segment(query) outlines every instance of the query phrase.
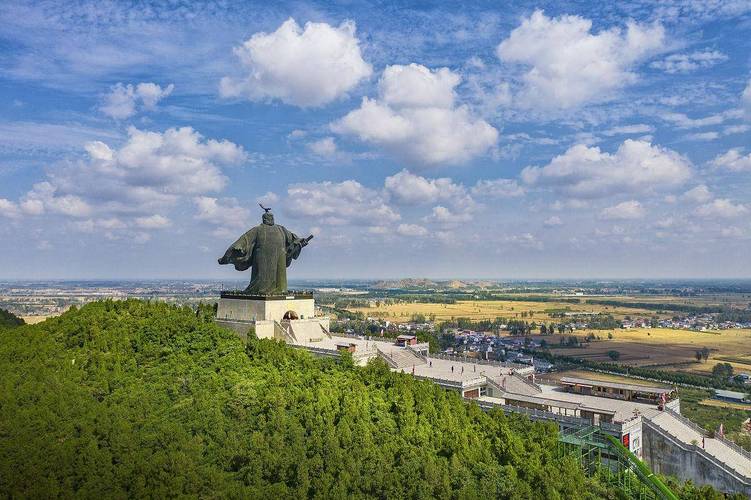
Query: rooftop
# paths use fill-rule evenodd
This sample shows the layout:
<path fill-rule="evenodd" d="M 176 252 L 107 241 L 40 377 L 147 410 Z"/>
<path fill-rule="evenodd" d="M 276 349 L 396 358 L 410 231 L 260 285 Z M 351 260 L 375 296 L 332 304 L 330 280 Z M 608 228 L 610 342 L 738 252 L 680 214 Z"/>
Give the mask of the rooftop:
<path fill-rule="evenodd" d="M 669 394 L 673 392 L 673 389 L 667 388 L 663 388 L 652 386 L 646 386 L 598 380 L 572 377 L 562 377 L 560 380 L 561 384 L 566 385 L 578 385 L 590 387 L 594 386 L 628 390 L 644 393 L 657 394 Z"/>

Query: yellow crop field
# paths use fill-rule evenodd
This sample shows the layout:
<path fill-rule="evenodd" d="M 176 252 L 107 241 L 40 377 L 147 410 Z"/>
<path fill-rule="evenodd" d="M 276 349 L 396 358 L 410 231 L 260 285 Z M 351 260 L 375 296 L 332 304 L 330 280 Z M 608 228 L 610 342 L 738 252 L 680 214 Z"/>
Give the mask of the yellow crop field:
<path fill-rule="evenodd" d="M 418 302 L 374 305 L 370 307 L 351 308 L 350 310 L 364 313 L 366 316 L 377 317 L 397 322 L 407 322 L 414 314 L 421 314 L 427 317 L 434 315 L 436 320 L 443 321 L 461 317 L 477 320 L 494 319 L 499 316 L 508 319 L 524 319 L 530 321 L 551 321 L 555 320 L 545 311 L 560 310 L 566 310 L 570 312 L 589 313 L 608 313 L 619 319 L 627 315 L 653 315 L 654 312 L 637 309 L 588 304 L 574 304 L 562 302 L 506 301 L 502 300 L 492 301 L 473 301 L 467 300 L 449 304 L 425 303 Z M 528 314 L 522 318 L 522 313 Z"/>
<path fill-rule="evenodd" d="M 621 354 L 619 361 L 626 364 L 658 367 L 707 373 L 719 362 L 730 362 L 736 372 L 751 372 L 751 365 L 741 363 L 748 358 L 751 364 L 751 330 L 743 329 L 731 329 L 714 332 L 701 332 L 672 329 L 645 328 L 639 329 L 593 330 L 593 334 L 600 336 L 604 340 L 593 342 L 584 349 L 553 349 L 558 353 L 581 357 L 595 361 L 609 361 L 607 352 L 614 349 Z M 710 350 L 710 358 L 705 362 L 696 362 L 695 352 L 705 347 Z M 555 345 L 557 338 L 549 340 L 550 345 Z M 580 336 L 585 336 L 587 332 L 576 332 Z M 613 339 L 607 339 L 608 332 L 612 334 Z"/>

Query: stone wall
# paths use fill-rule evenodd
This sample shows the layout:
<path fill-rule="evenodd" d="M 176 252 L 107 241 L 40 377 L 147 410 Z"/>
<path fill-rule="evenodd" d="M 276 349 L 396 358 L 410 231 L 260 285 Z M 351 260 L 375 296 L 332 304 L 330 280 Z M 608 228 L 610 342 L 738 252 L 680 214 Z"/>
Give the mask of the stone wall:
<path fill-rule="evenodd" d="M 751 498 L 751 484 L 739 477 L 724 469 L 708 455 L 701 450 L 699 446 L 681 442 L 677 439 L 658 429 L 655 425 L 644 421 L 642 431 L 642 455 L 645 462 L 649 465 L 653 472 L 675 477 L 682 481 L 690 480 L 699 485 L 709 484 L 720 491 L 743 493 Z"/>
<path fill-rule="evenodd" d="M 236 321 L 281 321 L 286 313 L 290 311 L 297 315 L 298 319 L 305 319 L 315 317 L 314 299 L 310 298 L 270 299 L 251 299 L 221 298 L 218 303 L 217 320 Z"/>

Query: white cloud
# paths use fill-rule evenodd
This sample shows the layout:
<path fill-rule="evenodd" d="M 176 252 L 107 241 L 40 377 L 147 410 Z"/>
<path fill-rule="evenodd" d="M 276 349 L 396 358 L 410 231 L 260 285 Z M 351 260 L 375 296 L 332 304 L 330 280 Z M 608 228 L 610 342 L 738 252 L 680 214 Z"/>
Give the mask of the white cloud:
<path fill-rule="evenodd" d="M 746 112 L 747 116 L 751 116 L 751 78 L 749 81 L 743 92 L 741 96 L 741 102 Z"/>
<path fill-rule="evenodd" d="M 393 65 L 385 68 L 379 82 L 380 96 L 383 102 L 392 107 L 430 107 L 449 108 L 453 107 L 455 96 L 454 89 L 461 81 L 460 76 L 445 67 L 432 71 L 424 66 L 413 63 L 407 66 L 399 65 Z"/>
<path fill-rule="evenodd" d="M 614 154 L 603 152 L 597 147 L 589 147 L 579 144 L 570 148 L 563 154 L 555 157 L 549 164 L 543 167 L 525 167 L 521 173 L 521 178 L 526 184 L 534 186 L 549 186 L 568 195 L 579 197 L 597 197 L 619 192 L 632 193 L 674 187 L 683 183 L 692 175 L 691 165 L 687 160 L 674 151 L 645 142 L 627 139 Z"/>
<path fill-rule="evenodd" d="M 479 180 L 471 190 L 473 195 L 478 196 L 484 196 L 494 198 L 506 198 L 519 197 L 525 194 L 524 188 L 519 185 L 516 180 L 499 178 L 500 179 L 486 180 Z"/>
<path fill-rule="evenodd" d="M 440 200 L 455 200 L 466 203 L 467 197 L 466 189 L 460 184 L 456 184 L 449 178 L 442 178 L 430 179 L 413 174 L 405 169 L 385 179 L 384 184 L 385 190 L 389 197 L 398 203 L 410 205 L 433 203 Z"/>
<path fill-rule="evenodd" d="M 268 207 L 269 205 L 273 205 L 279 201 L 279 196 L 275 193 L 270 191 L 257 198 L 257 202 Z"/>
<path fill-rule="evenodd" d="M 544 225 L 547 227 L 553 227 L 562 225 L 563 223 L 560 217 L 554 215 L 550 217 L 544 221 Z"/>
<path fill-rule="evenodd" d="M 631 125 L 617 126 L 603 132 L 603 135 L 609 136 L 620 135 L 642 134 L 646 134 L 654 132 L 655 128 L 651 125 L 645 124 L 633 124 Z"/>
<path fill-rule="evenodd" d="M 472 209 L 464 209 L 452 210 L 444 206 L 439 205 L 433 208 L 430 216 L 423 218 L 427 222 L 433 222 L 444 225 L 454 225 L 463 222 L 467 222 L 472 220 Z"/>
<path fill-rule="evenodd" d="M 155 83 L 147 82 L 143 82 L 136 85 L 135 87 L 131 84 L 124 85 L 119 83 L 112 87 L 109 93 L 103 97 L 103 105 L 99 108 L 101 112 L 115 119 L 126 119 L 136 114 L 139 103 L 142 110 L 153 110 L 158 102 L 162 99 L 170 95 L 174 89 L 174 85 L 170 84 L 163 88 Z"/>
<path fill-rule="evenodd" d="M 723 131 L 723 135 L 730 135 L 735 134 L 744 133 L 751 130 L 751 125 L 742 124 L 738 125 L 732 125 L 724 127 Z"/>
<path fill-rule="evenodd" d="M 291 216 L 303 218 L 314 218 L 324 224 L 344 225 L 348 224 L 355 225 L 374 226 L 386 224 L 399 220 L 401 216 L 385 203 L 380 193 L 365 187 L 355 180 L 348 180 L 339 183 L 329 182 L 292 184 L 288 188 L 285 209 Z"/>
<path fill-rule="evenodd" d="M 703 118 L 693 119 L 682 113 L 666 112 L 658 115 L 664 120 L 674 124 L 680 128 L 688 129 L 689 128 L 697 128 L 714 125 L 722 124 L 728 117 L 723 113 L 708 116 Z"/>
<path fill-rule="evenodd" d="M 664 41 L 664 31 L 661 25 L 646 26 L 629 21 L 625 31 L 615 27 L 595 34 L 591 33 L 592 21 L 581 17 L 568 15 L 557 18 L 550 18 L 538 9 L 497 46 L 497 55 L 502 61 L 520 63 L 531 67 L 523 76 L 523 88 L 517 100 L 525 107 L 556 108 L 569 108 L 606 98 L 616 89 L 635 82 L 637 77 L 630 69 L 663 47 Z"/>
<path fill-rule="evenodd" d="M 330 137 L 326 137 L 308 144 L 308 148 L 315 154 L 324 157 L 331 157 L 335 155 L 337 151 L 337 147 L 334 138 Z"/>
<path fill-rule="evenodd" d="M 710 132 L 697 133 L 689 134 L 686 138 L 690 140 L 705 141 L 710 141 L 717 140 L 721 135 L 717 132 L 712 131 Z"/>
<path fill-rule="evenodd" d="M 99 228 L 109 230 L 109 237 L 122 237 L 116 231 L 131 228 L 156 229 L 170 225 L 167 216 L 155 213 L 173 206 L 184 197 L 219 191 L 225 187 L 226 179 L 218 165 L 241 162 L 246 156 L 242 148 L 228 141 L 207 140 L 190 127 L 168 129 L 162 133 L 142 131 L 131 127 L 128 131 L 128 140 L 120 148 L 113 148 L 100 141 L 93 141 L 84 145 L 89 159 L 63 164 L 49 171 L 46 180 L 37 183 L 18 202 L 19 211 L 26 215 L 56 214 L 81 219 L 74 227 L 83 231 Z M 127 232 L 130 237 L 139 238 L 139 233 Z M 95 215 L 99 218 L 85 220 Z"/>
<path fill-rule="evenodd" d="M 168 218 L 158 214 L 150 216 L 146 216 L 135 218 L 135 225 L 141 228 L 148 229 L 158 229 L 167 227 L 172 223 Z"/>
<path fill-rule="evenodd" d="M 716 199 L 711 202 L 701 206 L 696 209 L 697 215 L 707 218 L 733 218 L 744 214 L 748 212 L 748 208 L 742 204 L 734 204 L 731 200 L 722 198 L 724 199 Z"/>
<path fill-rule="evenodd" d="M 667 57 L 662 60 L 653 62 L 650 66 L 654 68 L 662 70 L 669 74 L 682 73 L 687 73 L 699 69 L 705 69 L 727 60 L 728 56 L 718 51 L 706 49 L 702 51 L 698 51 L 688 54 L 673 54 Z"/>
<path fill-rule="evenodd" d="M 424 227 L 419 225 L 413 224 L 400 224 L 397 228 L 397 233 L 402 236 L 409 237 L 423 237 L 428 234 L 428 230 Z"/>
<path fill-rule="evenodd" d="M 250 211 L 246 208 L 241 206 L 235 198 L 227 198 L 219 199 L 212 197 L 202 196 L 192 198 L 197 211 L 194 217 L 198 220 L 203 221 L 215 226 L 214 236 L 226 238 L 239 236 L 238 232 L 245 230 L 250 225 Z"/>
<path fill-rule="evenodd" d="M 751 171 L 751 154 L 743 156 L 743 148 L 732 148 L 726 152 L 715 157 L 710 163 L 713 167 L 727 169 L 734 172 Z"/>
<path fill-rule="evenodd" d="M 17 204 L 16 203 L 4 198 L 0 198 L 0 216 L 13 219 L 20 217 L 21 213 Z"/>
<path fill-rule="evenodd" d="M 408 66 L 388 66 L 379 81 L 380 99 L 363 98 L 360 108 L 352 111 L 339 120 L 331 124 L 331 129 L 338 134 L 355 136 L 362 141 L 379 146 L 412 163 L 428 165 L 463 163 L 484 153 L 496 143 L 498 136 L 497 130 L 482 119 L 474 117 L 467 107 L 455 105 L 453 88 L 460 82 L 459 77 L 446 68 L 432 71 L 422 66 L 413 64 Z"/>
<path fill-rule="evenodd" d="M 607 208 L 603 209 L 601 213 L 601 218 L 608 220 L 634 220 L 643 218 L 645 214 L 645 210 L 641 203 L 635 200 L 629 200 Z"/>
<path fill-rule="evenodd" d="M 303 107 L 315 107 L 327 104 L 342 96 L 355 87 L 361 80 L 370 76 L 372 72 L 371 66 L 362 58 L 358 40 L 355 35 L 356 28 L 354 21 L 346 21 L 336 28 L 328 24 L 307 22 L 303 30 L 291 17 L 272 33 L 258 32 L 234 51 L 248 75 L 240 79 L 223 77 L 220 84 L 220 94 L 225 97 L 245 97 L 253 101 L 277 99 L 285 103 Z"/>
<path fill-rule="evenodd" d="M 712 194 L 708 187 L 702 184 L 695 187 L 687 191 L 683 194 L 681 198 L 686 201 L 696 203 L 705 203 L 712 199 Z"/>
<path fill-rule="evenodd" d="M 534 234 L 528 233 L 523 233 L 518 235 L 511 235 L 506 237 L 505 240 L 508 243 L 512 245 L 530 249 L 542 250 L 544 244 L 536 238 Z"/>

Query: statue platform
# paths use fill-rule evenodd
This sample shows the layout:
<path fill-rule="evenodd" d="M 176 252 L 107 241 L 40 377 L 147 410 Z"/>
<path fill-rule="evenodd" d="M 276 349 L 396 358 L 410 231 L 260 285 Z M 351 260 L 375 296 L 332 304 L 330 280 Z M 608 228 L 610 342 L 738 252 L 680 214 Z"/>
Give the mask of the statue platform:
<path fill-rule="evenodd" d="M 290 292 L 283 295 L 254 295 L 239 291 L 222 291 L 218 305 L 216 319 L 217 324 L 230 328 L 246 341 L 248 331 L 254 327 L 257 338 L 273 338 L 296 344 L 307 344 L 321 340 L 326 336 L 330 337 L 329 330 L 330 321 L 328 317 L 315 316 L 315 306 L 313 296 L 310 292 Z"/>

